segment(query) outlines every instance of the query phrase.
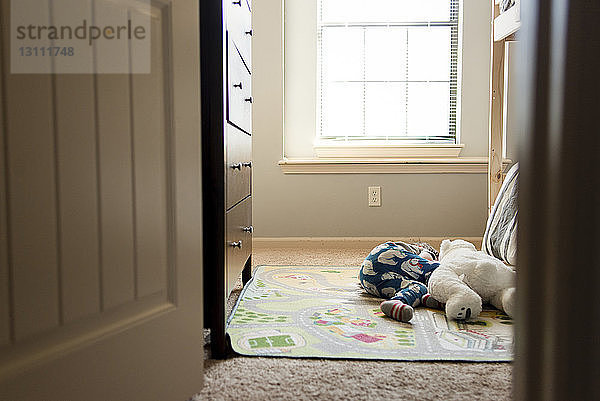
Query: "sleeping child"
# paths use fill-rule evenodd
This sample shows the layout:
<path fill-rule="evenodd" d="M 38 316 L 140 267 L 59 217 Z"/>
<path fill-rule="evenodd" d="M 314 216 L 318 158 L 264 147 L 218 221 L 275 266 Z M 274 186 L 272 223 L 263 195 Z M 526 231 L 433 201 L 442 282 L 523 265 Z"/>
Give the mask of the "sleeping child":
<path fill-rule="evenodd" d="M 386 242 L 373 249 L 363 262 L 359 274 L 360 285 L 370 294 L 387 299 L 381 303 L 381 311 L 391 318 L 404 322 L 409 322 L 414 314 L 413 308 L 422 305 L 433 308 L 440 308 L 444 306 L 430 296 L 427 289 L 427 283 L 431 274 L 440 264 L 436 261 L 439 255 L 430 245 L 423 243 L 410 244 L 402 242 Z"/>

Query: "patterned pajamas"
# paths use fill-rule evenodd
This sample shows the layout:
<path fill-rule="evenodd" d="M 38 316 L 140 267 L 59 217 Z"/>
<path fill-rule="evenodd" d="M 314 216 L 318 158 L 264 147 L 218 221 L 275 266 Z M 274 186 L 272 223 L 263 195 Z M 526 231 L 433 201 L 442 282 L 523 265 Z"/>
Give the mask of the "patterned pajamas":
<path fill-rule="evenodd" d="M 386 242 L 374 248 L 362 263 L 359 275 L 361 285 L 367 292 L 378 297 L 399 301 L 394 303 L 388 303 L 389 308 L 385 308 L 382 302 L 382 311 L 388 315 L 399 320 L 406 321 L 412 319 L 412 307 L 404 310 L 405 306 L 416 307 L 428 300 L 429 296 L 426 285 L 432 272 L 439 266 L 439 262 L 425 259 L 418 255 L 424 250 L 428 251 L 434 259 L 438 255 L 433 249 L 422 246 L 403 243 Z M 432 300 L 428 306 L 438 306 L 436 301 Z"/>

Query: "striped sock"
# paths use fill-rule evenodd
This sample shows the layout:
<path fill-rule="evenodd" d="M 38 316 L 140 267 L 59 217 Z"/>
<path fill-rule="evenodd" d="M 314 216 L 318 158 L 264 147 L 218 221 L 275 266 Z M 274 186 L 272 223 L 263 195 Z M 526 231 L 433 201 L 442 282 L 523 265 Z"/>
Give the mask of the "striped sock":
<path fill-rule="evenodd" d="M 414 314 L 414 311 L 412 307 L 406 304 L 401 301 L 392 299 L 393 300 L 387 300 L 382 302 L 380 306 L 382 312 L 388 316 L 396 320 L 403 322 L 407 322 L 411 320 Z"/>
<path fill-rule="evenodd" d="M 421 305 L 425 306 L 426 307 L 438 309 L 443 309 L 444 305 L 435 299 L 429 294 L 425 294 L 421 299 Z"/>

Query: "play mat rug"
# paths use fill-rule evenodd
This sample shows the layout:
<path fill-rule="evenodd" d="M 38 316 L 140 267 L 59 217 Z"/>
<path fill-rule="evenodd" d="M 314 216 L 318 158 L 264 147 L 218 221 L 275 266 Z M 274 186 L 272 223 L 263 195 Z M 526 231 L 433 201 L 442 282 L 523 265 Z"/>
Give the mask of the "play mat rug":
<path fill-rule="evenodd" d="M 357 282 L 358 267 L 303 266 L 260 266 L 256 270 L 251 281 L 247 283 L 229 320 L 227 329 L 234 351 L 242 355 L 392 360 L 437 360 L 460 361 L 511 361 L 513 341 L 512 320 L 501 312 L 494 310 L 484 310 L 478 318 L 464 322 L 448 321 L 443 311 L 418 307 L 410 324 L 402 323 L 386 317 L 379 309 L 380 300 L 365 293 Z"/>

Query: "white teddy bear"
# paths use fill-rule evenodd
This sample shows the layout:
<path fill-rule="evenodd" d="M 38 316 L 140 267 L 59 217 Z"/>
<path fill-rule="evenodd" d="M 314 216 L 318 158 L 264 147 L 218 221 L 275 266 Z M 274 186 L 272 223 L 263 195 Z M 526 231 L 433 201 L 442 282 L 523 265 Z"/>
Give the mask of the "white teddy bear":
<path fill-rule="evenodd" d="M 481 251 L 477 251 L 474 245 L 464 240 L 444 240 L 441 245 L 439 257 L 440 265 L 431 275 L 428 284 L 428 290 L 432 297 L 445 304 L 446 316 L 455 319 L 467 319 L 477 317 L 482 310 L 482 303 L 489 303 L 513 317 L 515 302 L 515 284 L 516 272 L 499 260 Z"/>

